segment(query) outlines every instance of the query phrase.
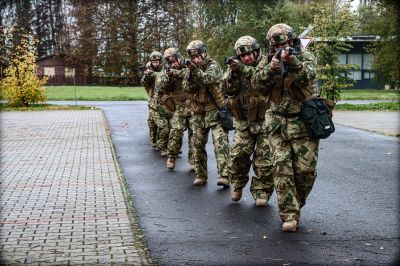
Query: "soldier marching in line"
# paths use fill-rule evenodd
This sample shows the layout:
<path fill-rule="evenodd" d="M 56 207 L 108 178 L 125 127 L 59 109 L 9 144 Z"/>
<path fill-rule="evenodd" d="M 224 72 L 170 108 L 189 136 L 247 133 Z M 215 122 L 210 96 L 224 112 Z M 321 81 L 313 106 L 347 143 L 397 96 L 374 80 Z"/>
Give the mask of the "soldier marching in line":
<path fill-rule="evenodd" d="M 257 65 L 262 59 L 260 47 L 256 40 L 250 36 L 242 36 L 236 42 L 234 46 L 236 57 L 230 59 L 229 66 L 223 77 L 225 89 L 225 93 L 228 97 L 227 102 L 227 106 L 233 115 L 235 131 L 233 141 L 230 148 L 230 157 L 228 169 L 232 187 L 231 194 L 232 201 L 236 202 L 240 200 L 242 196 L 242 191 L 249 180 L 249 171 L 252 164 L 255 175 L 252 178 L 250 188 L 251 193 L 255 201 L 255 205 L 258 207 L 266 206 L 269 199 L 273 191 L 272 163 L 270 159 L 270 151 L 269 147 L 268 136 L 262 128 L 267 108 L 266 98 L 259 92 L 251 88 L 251 79 Z"/>
<path fill-rule="evenodd" d="M 276 24 L 269 29 L 266 35 L 266 40 L 273 55 L 271 59 L 264 58 L 258 65 L 252 79 L 253 87 L 264 94 L 270 102 L 271 107 L 267 111 L 264 126 L 270 138 L 272 154 L 274 183 L 278 201 L 280 218 L 283 222 L 282 231 L 296 231 L 299 224 L 301 208 L 305 205 L 306 199 L 312 188 L 316 175 L 316 169 L 319 141 L 309 137 L 306 127 L 300 115 L 303 100 L 319 95 L 316 84 L 316 64 L 314 56 L 306 50 L 302 49 L 300 41 L 296 36 L 291 27 L 285 24 Z M 296 54 L 290 54 L 290 48 L 294 48 Z"/>
<path fill-rule="evenodd" d="M 148 124 L 150 136 L 150 141 L 153 148 L 157 148 L 158 134 L 157 120 L 158 116 L 159 116 L 155 105 L 154 106 L 155 84 L 155 79 L 158 74 L 162 69 L 162 54 L 157 51 L 153 51 L 150 55 L 150 61 L 146 65 L 146 69 L 140 83 L 144 86 L 148 96 L 148 111 L 149 109 L 148 118 Z"/>
<path fill-rule="evenodd" d="M 166 157 L 168 153 L 167 151 L 169 139 L 170 129 L 170 120 L 173 114 L 165 105 L 162 99 L 164 95 L 159 86 L 158 87 L 159 82 L 157 82 L 161 77 L 165 73 L 162 71 L 158 73 L 155 79 L 155 90 L 153 100 L 153 105 L 157 112 L 156 122 L 158 129 L 158 138 L 156 146 L 160 152 L 161 156 Z"/>
<path fill-rule="evenodd" d="M 179 154 L 182 144 L 183 132 L 188 128 L 188 140 L 189 152 L 188 156 L 189 160 L 190 170 L 194 170 L 193 154 L 192 149 L 192 125 L 190 109 L 185 105 L 189 98 L 190 94 L 182 90 L 182 82 L 185 74 L 188 70 L 184 67 L 182 59 L 178 49 L 174 48 L 168 48 L 164 53 L 164 61 L 165 65 L 163 73 L 156 78 L 156 86 L 162 96 L 161 99 L 162 104 L 165 106 L 172 115 L 170 122 L 171 130 L 170 128 L 169 139 L 167 149 L 168 156 L 167 163 L 167 168 L 172 171 L 175 167 L 175 161 Z"/>
<path fill-rule="evenodd" d="M 194 181 L 194 185 L 201 186 L 206 184 L 208 177 L 206 144 L 208 140 L 208 133 L 211 130 L 219 177 L 218 176 L 217 185 L 227 187 L 229 187 L 228 171 L 227 164 L 229 152 L 228 133 L 223 128 L 221 122 L 218 117 L 218 110 L 224 106 L 224 95 L 221 86 L 222 71 L 218 63 L 209 57 L 206 46 L 202 41 L 196 40 L 189 43 L 187 47 L 187 54 L 191 60 L 188 64 L 189 71 L 185 75 L 183 83 L 184 90 L 193 95 L 190 101 L 190 106 L 192 113 L 194 126 L 193 139 L 194 156 L 196 177 Z"/>

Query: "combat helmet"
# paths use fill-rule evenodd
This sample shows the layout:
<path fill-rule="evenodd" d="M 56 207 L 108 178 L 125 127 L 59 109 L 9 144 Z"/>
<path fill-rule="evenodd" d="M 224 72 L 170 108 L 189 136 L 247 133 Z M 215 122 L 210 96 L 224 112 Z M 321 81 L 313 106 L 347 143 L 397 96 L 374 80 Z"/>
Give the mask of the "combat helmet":
<path fill-rule="evenodd" d="M 178 49 L 176 48 L 169 48 L 165 50 L 164 54 L 164 58 L 166 61 L 170 61 L 174 59 L 179 59 L 180 57 L 180 53 Z"/>
<path fill-rule="evenodd" d="M 260 47 L 256 39 L 250 36 L 241 36 L 236 42 L 234 46 L 234 49 L 236 53 L 238 56 L 245 53 L 255 51 L 259 54 L 260 48 Z"/>
<path fill-rule="evenodd" d="M 290 40 L 294 40 L 296 38 L 296 34 L 294 33 L 293 28 L 284 23 L 280 23 L 272 26 L 268 31 L 266 35 L 266 40 L 267 44 L 271 47 L 274 45 L 286 42 Z"/>
<path fill-rule="evenodd" d="M 150 60 L 162 60 L 162 55 L 161 53 L 157 51 L 153 51 L 150 55 L 150 57 L 149 55 Z"/>
<path fill-rule="evenodd" d="M 188 56 L 190 57 L 197 54 L 200 54 L 207 51 L 207 46 L 202 41 L 198 40 L 194 40 L 189 43 L 186 49 Z"/>

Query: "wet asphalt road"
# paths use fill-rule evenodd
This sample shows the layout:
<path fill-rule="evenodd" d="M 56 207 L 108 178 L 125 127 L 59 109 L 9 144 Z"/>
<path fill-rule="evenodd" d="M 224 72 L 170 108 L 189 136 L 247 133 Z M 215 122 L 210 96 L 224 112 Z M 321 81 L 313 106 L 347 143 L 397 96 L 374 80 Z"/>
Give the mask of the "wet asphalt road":
<path fill-rule="evenodd" d="M 204 187 L 196 187 L 192 185 L 194 174 L 188 171 L 187 156 L 187 135 L 184 140 L 182 158 L 178 159 L 175 171 L 169 173 L 166 169 L 166 160 L 149 145 L 147 123 L 147 105 L 143 102 L 95 103 L 95 105 L 103 109 L 110 128 L 119 161 L 128 185 L 153 261 L 161 265 L 371 265 L 394 265 L 399 257 L 399 139 L 337 125 L 336 131 L 329 139 L 321 141 L 317 180 L 302 213 L 300 230 L 296 233 L 283 233 L 277 211 L 277 203 L 274 194 L 267 208 L 256 208 L 247 187 L 240 203 L 231 203 L 229 190 L 221 190 L 216 184 L 216 169 L 211 140 L 208 144 L 209 164 L 209 183 Z"/>

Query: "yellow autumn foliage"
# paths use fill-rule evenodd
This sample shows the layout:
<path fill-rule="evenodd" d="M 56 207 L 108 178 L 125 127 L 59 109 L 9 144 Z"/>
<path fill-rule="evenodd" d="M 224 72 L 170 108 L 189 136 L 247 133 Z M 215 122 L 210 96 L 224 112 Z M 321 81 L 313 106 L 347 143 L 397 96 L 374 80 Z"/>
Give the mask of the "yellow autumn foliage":
<path fill-rule="evenodd" d="M 36 54 L 30 50 L 33 47 L 27 35 L 23 37 L 20 44 L 16 47 L 14 55 L 9 66 L 5 71 L 5 78 L 1 81 L 0 85 L 2 97 L 7 101 L 9 105 L 16 106 L 28 106 L 29 104 L 45 102 L 46 100 L 46 93 L 44 85 L 47 83 L 47 77 L 40 79 L 37 77 Z"/>

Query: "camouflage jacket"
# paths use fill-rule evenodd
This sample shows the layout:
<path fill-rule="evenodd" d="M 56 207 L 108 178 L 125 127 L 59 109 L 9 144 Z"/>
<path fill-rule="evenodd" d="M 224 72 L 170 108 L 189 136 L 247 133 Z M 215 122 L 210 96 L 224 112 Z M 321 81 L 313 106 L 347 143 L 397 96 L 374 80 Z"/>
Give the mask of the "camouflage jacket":
<path fill-rule="evenodd" d="M 234 127 L 239 130 L 244 130 L 250 127 L 250 131 L 257 133 L 262 131 L 261 127 L 265 117 L 265 112 L 267 108 L 267 104 L 265 96 L 260 93 L 259 91 L 252 89 L 251 79 L 256 69 L 256 66 L 261 62 L 261 57 L 250 66 L 241 64 L 238 70 L 233 72 L 228 68 L 223 77 L 223 83 L 225 94 L 228 97 L 226 101 L 227 102 L 227 106 L 234 118 Z"/>
<path fill-rule="evenodd" d="M 158 68 L 154 68 L 151 63 L 150 60 L 146 65 L 149 69 L 153 71 L 150 75 L 143 75 L 142 79 L 141 80 L 141 85 L 144 86 L 148 96 L 148 104 L 150 108 L 155 108 L 152 106 L 153 100 L 153 98 L 155 94 L 155 80 L 157 76 L 160 72 L 162 68 L 161 64 Z"/>
<path fill-rule="evenodd" d="M 303 49 L 287 66 L 287 76 L 283 79 L 279 70 L 275 70 L 271 69 L 270 61 L 267 57 L 263 57 L 256 70 L 252 78 L 252 84 L 254 89 L 264 94 L 270 104 L 270 108 L 266 113 L 264 124 L 265 129 L 269 132 L 272 133 L 279 129 L 284 139 L 292 139 L 307 136 L 307 131 L 304 124 L 299 115 L 301 110 L 303 100 L 318 96 L 319 92 L 316 83 L 316 64 L 315 57 L 309 52 Z"/>
<path fill-rule="evenodd" d="M 165 100 L 168 99 L 169 93 L 167 93 L 163 88 L 162 90 L 162 85 L 166 83 L 165 79 L 167 79 L 165 71 L 163 69 L 157 76 L 155 81 L 155 85 L 154 96 L 152 101 L 152 105 L 157 112 L 162 116 L 167 117 L 172 117 L 173 112 L 169 110 L 165 104 Z"/>
<path fill-rule="evenodd" d="M 171 72 L 172 72 L 171 76 L 165 75 L 161 75 L 161 77 L 157 80 L 157 84 L 156 84 L 160 89 L 161 93 L 164 95 L 169 95 L 173 100 L 176 105 L 180 105 L 185 103 L 189 98 L 190 94 L 184 91 L 183 90 L 182 84 L 185 73 L 189 70 L 186 68 L 182 69 L 172 69 Z"/>
<path fill-rule="evenodd" d="M 214 60 L 206 57 L 203 64 L 199 67 L 186 73 L 183 82 L 183 89 L 192 95 L 190 101 L 190 107 L 192 114 L 204 116 L 206 127 L 211 126 L 215 124 L 220 123 L 217 114 L 217 110 L 225 105 L 224 100 L 224 94 L 221 86 L 222 70 L 218 63 Z M 211 94 L 215 101 L 215 105 L 210 96 Z"/>

